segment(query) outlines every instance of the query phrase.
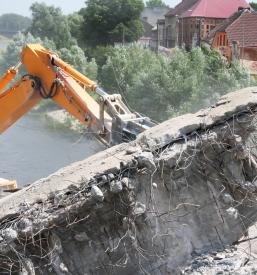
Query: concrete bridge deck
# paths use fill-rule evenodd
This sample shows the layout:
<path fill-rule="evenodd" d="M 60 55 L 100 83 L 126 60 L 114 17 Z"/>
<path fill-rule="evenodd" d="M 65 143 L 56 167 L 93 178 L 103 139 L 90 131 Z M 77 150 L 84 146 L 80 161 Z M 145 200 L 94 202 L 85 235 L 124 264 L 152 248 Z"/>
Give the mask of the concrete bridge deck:
<path fill-rule="evenodd" d="M 196 254 L 224 248 L 239 240 L 257 220 L 257 181 L 256 115 L 257 105 L 257 88 L 253 87 L 234 92 L 222 97 L 216 105 L 195 114 L 188 114 L 165 122 L 140 135 L 136 141 L 111 148 L 85 160 L 73 164 L 0 201 L 0 272 L 17 272 L 21 270 L 25 274 L 179 274 L 188 261 Z"/>

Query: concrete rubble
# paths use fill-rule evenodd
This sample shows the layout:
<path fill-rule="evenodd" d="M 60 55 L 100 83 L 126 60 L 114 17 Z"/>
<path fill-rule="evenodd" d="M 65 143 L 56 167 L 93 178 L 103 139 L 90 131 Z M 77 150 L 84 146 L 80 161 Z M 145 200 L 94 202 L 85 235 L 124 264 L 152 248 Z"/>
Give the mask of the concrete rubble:
<path fill-rule="evenodd" d="M 204 267 L 211 273 L 213 267 L 216 273 L 216 261 L 223 261 L 230 252 L 231 260 L 237 256 L 237 250 L 231 246 L 247 235 L 248 229 L 257 222 L 257 158 L 256 135 L 257 88 L 248 88 L 224 96 L 216 105 L 195 114 L 188 114 L 165 122 L 140 135 L 136 141 L 116 146 L 87 159 L 68 166 L 20 191 L 0 200 L 0 274 L 8 274 L 153 274 L 201 274 L 202 262 L 209 263 Z M 246 268 L 244 259 L 238 268 Z"/>

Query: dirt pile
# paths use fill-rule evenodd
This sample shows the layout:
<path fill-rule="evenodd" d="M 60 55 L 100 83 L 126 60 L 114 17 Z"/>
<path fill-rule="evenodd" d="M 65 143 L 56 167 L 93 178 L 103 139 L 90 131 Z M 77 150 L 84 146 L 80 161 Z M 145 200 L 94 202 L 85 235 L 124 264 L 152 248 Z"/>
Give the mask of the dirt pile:
<path fill-rule="evenodd" d="M 88 159 L 71 165 L 15 194 L 0 201 L 0 274 L 21 271 L 24 274 L 180 274 L 195 255 L 224 249 L 240 239 L 257 220 L 257 173 L 256 128 L 257 88 L 249 88 L 225 96 L 214 106 L 206 110 L 176 118 L 163 123 L 140 135 L 136 141 L 111 148 Z"/>

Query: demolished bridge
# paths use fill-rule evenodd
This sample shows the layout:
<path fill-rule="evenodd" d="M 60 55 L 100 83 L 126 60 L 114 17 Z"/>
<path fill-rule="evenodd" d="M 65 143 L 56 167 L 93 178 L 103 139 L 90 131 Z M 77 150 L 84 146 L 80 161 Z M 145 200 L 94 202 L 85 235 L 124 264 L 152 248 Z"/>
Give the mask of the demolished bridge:
<path fill-rule="evenodd" d="M 224 249 L 240 239 L 257 220 L 257 149 L 256 145 L 257 125 L 257 88 L 248 88 L 223 96 L 216 105 L 195 114 L 188 114 L 165 122 L 143 133 L 133 142 L 116 146 L 80 162 L 75 163 L 42 180 L 37 181 L 26 188 L 1 200 L 0 205 L 0 273 L 49 274 L 179 274 L 193 255 L 219 249 Z"/>

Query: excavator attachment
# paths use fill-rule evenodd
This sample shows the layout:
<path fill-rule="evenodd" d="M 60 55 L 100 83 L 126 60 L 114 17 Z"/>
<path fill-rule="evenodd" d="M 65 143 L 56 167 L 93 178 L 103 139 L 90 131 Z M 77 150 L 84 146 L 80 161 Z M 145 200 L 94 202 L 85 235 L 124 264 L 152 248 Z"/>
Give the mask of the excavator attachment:
<path fill-rule="evenodd" d="M 144 117 L 137 113 L 132 113 L 122 100 L 121 95 L 117 94 L 112 95 L 101 95 L 100 112 L 100 121 L 104 121 L 104 107 L 107 106 L 107 108 L 110 112 L 112 116 L 111 141 L 112 144 L 118 144 L 124 142 L 128 142 L 132 140 L 136 139 L 137 135 L 146 130 L 154 126 L 156 124 L 148 118 Z M 96 92 L 103 94 L 103 91 L 97 89 Z"/>

